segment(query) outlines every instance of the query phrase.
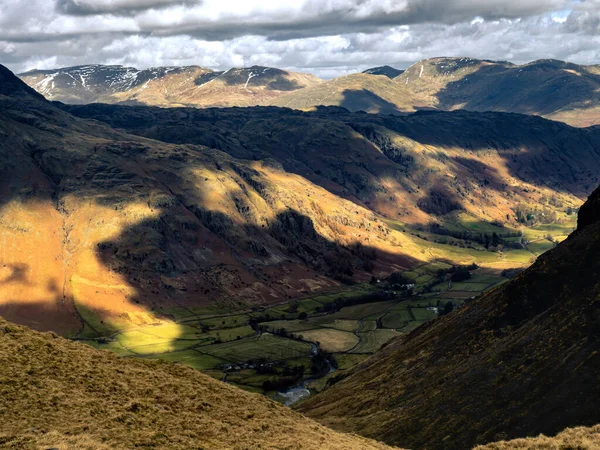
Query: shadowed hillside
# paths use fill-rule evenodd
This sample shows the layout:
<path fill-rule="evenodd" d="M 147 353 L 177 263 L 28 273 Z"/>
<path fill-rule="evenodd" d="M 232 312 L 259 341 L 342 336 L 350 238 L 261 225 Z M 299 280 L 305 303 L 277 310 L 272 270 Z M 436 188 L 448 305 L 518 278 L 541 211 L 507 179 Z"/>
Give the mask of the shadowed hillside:
<path fill-rule="evenodd" d="M 566 427 L 594 425 L 600 421 L 596 400 L 600 394 L 597 376 L 600 366 L 596 355 L 600 349 L 598 287 L 600 232 L 597 209 L 600 188 L 582 209 L 578 230 L 556 248 L 542 255 L 534 265 L 509 283 L 461 308 L 455 313 L 417 330 L 406 338 L 394 341 L 346 378 L 316 397 L 302 404 L 300 410 L 340 430 L 350 430 L 394 444 L 416 449 L 460 449 L 501 439 L 557 433 Z"/>
<path fill-rule="evenodd" d="M 454 211 L 463 210 L 483 220 L 514 223 L 517 204 L 548 205 L 548 199 L 555 196 L 565 208 L 586 197 L 600 180 L 594 169 L 600 162 L 600 130 L 592 128 L 580 130 L 539 118 L 512 114 L 455 112 L 421 112 L 405 117 L 353 114 L 343 109 L 325 108 L 309 113 L 273 108 L 219 110 L 132 108 L 104 105 L 60 106 L 79 117 L 97 119 L 132 133 L 167 142 L 201 144 L 220 149 L 237 158 L 256 160 L 276 160 L 286 171 L 295 173 L 338 195 L 393 219 L 414 223 L 428 224 Z"/>

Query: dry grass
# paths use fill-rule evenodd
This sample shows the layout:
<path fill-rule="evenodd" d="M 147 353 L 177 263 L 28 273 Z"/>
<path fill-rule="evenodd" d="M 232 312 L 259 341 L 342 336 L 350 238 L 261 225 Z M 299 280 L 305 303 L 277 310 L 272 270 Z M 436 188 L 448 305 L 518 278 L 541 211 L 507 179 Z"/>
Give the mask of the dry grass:
<path fill-rule="evenodd" d="M 589 428 L 583 427 L 571 428 L 567 429 L 554 437 L 548 437 L 541 434 L 539 437 L 497 442 L 483 446 L 479 446 L 474 450 L 576 450 L 600 450 L 600 425 L 597 425 Z"/>
<path fill-rule="evenodd" d="M 81 344 L 70 342 L 52 333 L 38 333 L 0 319 L 0 365 L 3 369 L 0 375 L 0 447 L 7 450 L 44 449 L 50 448 L 87 450 L 172 449 L 382 449 L 390 447 L 357 437 L 334 432 L 262 396 L 251 394 L 217 381 L 192 369 L 170 363 L 120 358 L 111 353 L 94 350 Z"/>

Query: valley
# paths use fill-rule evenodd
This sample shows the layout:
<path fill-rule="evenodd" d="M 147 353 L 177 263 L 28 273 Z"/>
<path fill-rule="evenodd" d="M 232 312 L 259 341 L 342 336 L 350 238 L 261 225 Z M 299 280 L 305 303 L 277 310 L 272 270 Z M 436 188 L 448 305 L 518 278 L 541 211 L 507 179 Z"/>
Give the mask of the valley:
<path fill-rule="evenodd" d="M 391 339 L 407 334 L 421 325 L 442 315 L 444 306 L 450 302 L 453 309 L 486 291 L 501 284 L 565 238 L 576 225 L 573 216 L 563 218 L 563 223 L 519 230 L 499 229 L 463 220 L 454 221 L 457 230 L 478 233 L 491 239 L 497 231 L 500 239 L 517 234 L 519 238 L 507 238 L 523 244 L 522 250 L 509 248 L 500 252 L 486 251 L 483 247 L 458 249 L 446 244 L 427 243 L 431 241 L 443 240 L 445 236 L 409 230 L 429 254 L 443 255 L 445 260 L 478 267 L 467 280 L 453 283 L 444 272 L 454 267 L 438 259 L 401 273 L 406 283 L 414 284 L 410 294 L 398 292 L 379 279 L 349 287 L 299 298 L 266 308 L 235 309 L 228 312 L 226 308 L 197 308 L 159 309 L 152 312 L 158 317 L 172 317 L 171 321 L 141 327 L 137 326 L 116 330 L 103 327 L 98 317 L 94 323 L 94 332 L 85 329 L 73 338 L 97 348 L 110 350 L 122 356 L 153 358 L 184 364 L 249 391 L 263 393 L 279 401 L 286 401 L 285 396 L 277 394 L 295 385 L 307 387 L 312 392 L 320 392 L 331 379 L 336 380 L 377 351 Z M 323 363 L 324 359 L 330 362 L 334 371 Z M 309 395 L 304 390 L 300 398 Z"/>

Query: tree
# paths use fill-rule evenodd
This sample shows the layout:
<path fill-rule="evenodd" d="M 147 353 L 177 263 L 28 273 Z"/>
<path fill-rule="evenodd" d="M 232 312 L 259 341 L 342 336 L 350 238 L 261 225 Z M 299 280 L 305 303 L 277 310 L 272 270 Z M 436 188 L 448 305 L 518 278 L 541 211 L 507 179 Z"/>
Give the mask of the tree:
<path fill-rule="evenodd" d="M 445 304 L 443 308 L 439 313 L 440 316 L 444 316 L 452 312 L 454 308 L 454 304 L 451 301 L 446 303 Z"/>

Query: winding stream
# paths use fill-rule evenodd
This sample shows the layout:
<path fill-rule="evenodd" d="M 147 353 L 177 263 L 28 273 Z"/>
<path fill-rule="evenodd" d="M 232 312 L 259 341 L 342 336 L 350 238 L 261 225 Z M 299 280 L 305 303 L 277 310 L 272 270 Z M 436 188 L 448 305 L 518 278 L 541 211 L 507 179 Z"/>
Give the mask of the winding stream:
<path fill-rule="evenodd" d="M 308 397 L 312 394 L 308 388 L 308 382 L 319 379 L 336 371 L 336 370 L 327 358 L 326 360 L 329 369 L 328 372 L 317 376 L 313 376 L 305 379 L 298 385 L 283 391 L 276 393 L 284 399 L 284 405 L 290 406 L 304 398 Z M 311 343 L 311 352 L 313 356 L 317 355 L 319 351 L 316 344 Z"/>

